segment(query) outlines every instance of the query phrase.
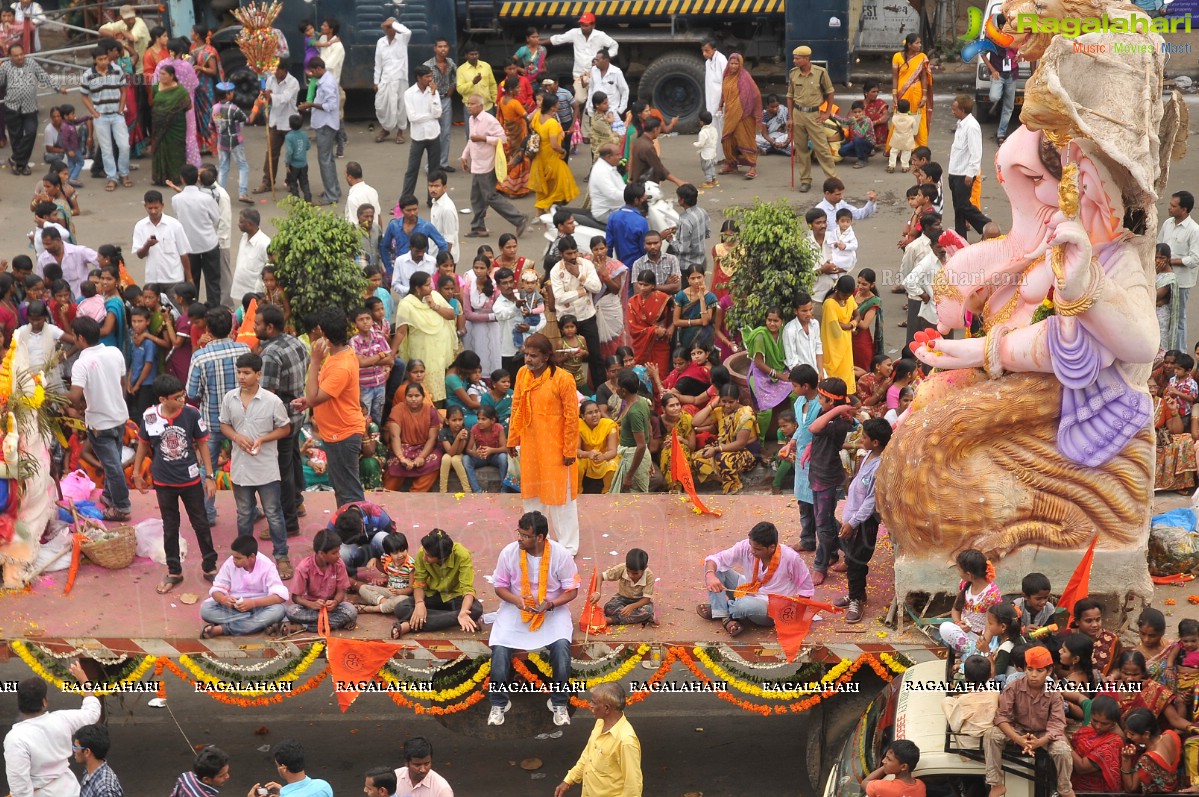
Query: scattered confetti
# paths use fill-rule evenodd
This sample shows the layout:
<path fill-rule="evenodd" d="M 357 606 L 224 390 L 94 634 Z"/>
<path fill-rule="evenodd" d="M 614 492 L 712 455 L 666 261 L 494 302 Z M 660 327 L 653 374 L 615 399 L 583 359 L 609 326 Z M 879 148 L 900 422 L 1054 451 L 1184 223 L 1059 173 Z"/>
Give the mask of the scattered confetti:
<path fill-rule="evenodd" d="M 1176 600 L 1172 598 L 1169 598 L 1164 601 L 1165 605 L 1169 606 L 1173 606 L 1177 604 Z"/>

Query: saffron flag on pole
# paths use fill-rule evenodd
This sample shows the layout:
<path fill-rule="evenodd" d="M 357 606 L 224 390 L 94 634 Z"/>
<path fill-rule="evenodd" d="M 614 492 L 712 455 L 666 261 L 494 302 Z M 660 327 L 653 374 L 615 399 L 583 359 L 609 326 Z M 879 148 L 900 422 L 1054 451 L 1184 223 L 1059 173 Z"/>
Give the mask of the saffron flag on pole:
<path fill-rule="evenodd" d="M 1087 550 L 1063 591 L 1058 606 L 1059 611 L 1064 608 L 1067 612 L 1067 619 L 1072 618 L 1075 603 L 1089 594 L 1089 581 L 1098 533 L 1093 538 Z"/>
<path fill-rule="evenodd" d="M 769 603 L 768 614 L 774 622 L 777 638 L 788 662 L 794 661 L 817 613 L 821 611 L 838 612 L 842 610 L 829 604 L 810 600 L 802 597 L 769 594 Z"/>
<path fill-rule="evenodd" d="M 699 513 L 719 517 L 723 514 L 718 510 L 708 509 L 699 498 L 695 490 L 694 482 L 688 458 L 682 447 L 678 437 L 677 428 L 672 431 L 671 450 L 671 478 L 681 484 Z"/>
<path fill-rule="evenodd" d="M 593 572 L 579 621 L 579 629 L 589 633 L 598 633 L 606 631 L 607 623 L 603 608 L 591 602 L 591 596 L 596 593 L 598 581 L 597 567 L 593 567 Z"/>
<path fill-rule="evenodd" d="M 239 328 L 236 337 L 237 342 L 246 344 L 252 348 L 258 345 L 259 341 L 254 331 L 257 308 L 257 300 L 252 298 L 245 313 L 243 322 Z"/>
<path fill-rule="evenodd" d="M 336 698 L 343 714 L 358 697 L 358 691 L 339 688 L 345 682 L 372 681 L 387 661 L 405 646 L 386 642 L 350 639 L 330 636 L 326 640 L 327 647 L 326 652 L 330 674 L 334 684 Z"/>

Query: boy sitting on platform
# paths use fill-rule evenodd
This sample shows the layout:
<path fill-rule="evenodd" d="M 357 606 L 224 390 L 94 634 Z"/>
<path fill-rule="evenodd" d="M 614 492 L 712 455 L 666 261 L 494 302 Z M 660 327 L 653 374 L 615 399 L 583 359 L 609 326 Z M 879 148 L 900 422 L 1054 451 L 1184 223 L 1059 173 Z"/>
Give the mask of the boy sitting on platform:
<path fill-rule="evenodd" d="M 282 632 L 286 635 L 302 629 L 311 632 L 317 631 L 321 608 L 328 609 L 329 630 L 339 629 L 350 630 L 355 629 L 358 612 L 356 607 L 344 599 L 351 582 L 345 565 L 340 556 L 341 540 L 335 532 L 323 529 L 313 538 L 313 554 L 300 562 L 296 569 L 291 595 L 292 602 L 286 609 L 287 621 Z"/>
<path fill-rule="evenodd" d="M 618 565 L 602 572 L 598 590 L 602 590 L 602 581 L 618 582 L 617 595 L 604 604 L 604 613 L 608 622 L 614 624 L 639 624 L 654 623 L 653 595 L 655 580 L 653 573 L 648 568 L 648 553 L 641 549 L 635 548 L 627 551 L 625 565 Z M 592 604 L 599 605 L 602 591 L 596 591 L 589 597 Z"/>
<path fill-rule="evenodd" d="M 977 654 L 968 657 L 963 664 L 964 682 L 978 690 L 945 695 L 942 704 L 949 730 L 957 736 L 960 743 L 962 736 L 979 741 L 994 726 L 999 697 L 998 689 L 987 691 L 985 685 L 991 681 L 991 663 L 987 657 Z"/>
<path fill-rule="evenodd" d="M 288 591 L 280 579 L 275 563 L 268 557 L 259 552 L 257 541 L 253 536 L 237 536 L 231 544 L 232 556 L 223 563 L 216 577 L 208 598 L 200 606 L 200 616 L 206 623 L 201 632 L 201 639 L 224 635 L 240 636 L 260 633 L 284 620 Z"/>

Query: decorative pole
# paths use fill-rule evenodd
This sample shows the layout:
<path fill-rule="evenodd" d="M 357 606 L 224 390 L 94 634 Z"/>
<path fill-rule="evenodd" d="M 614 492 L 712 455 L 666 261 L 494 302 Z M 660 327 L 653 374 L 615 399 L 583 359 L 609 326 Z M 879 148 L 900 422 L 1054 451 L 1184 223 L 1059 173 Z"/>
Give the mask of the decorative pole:
<path fill-rule="evenodd" d="M 234 40 L 245 56 L 248 66 L 259 78 L 260 92 L 265 91 L 267 75 L 274 70 L 279 60 L 277 55 L 279 44 L 273 29 L 273 23 L 283 7 L 279 0 L 273 0 L 270 4 L 253 2 L 231 10 L 234 16 L 243 27 Z M 275 188 L 275 168 L 273 164 L 269 112 L 267 122 L 267 161 L 273 201 L 276 197 Z M 261 93 L 255 105 L 263 101 Z"/>

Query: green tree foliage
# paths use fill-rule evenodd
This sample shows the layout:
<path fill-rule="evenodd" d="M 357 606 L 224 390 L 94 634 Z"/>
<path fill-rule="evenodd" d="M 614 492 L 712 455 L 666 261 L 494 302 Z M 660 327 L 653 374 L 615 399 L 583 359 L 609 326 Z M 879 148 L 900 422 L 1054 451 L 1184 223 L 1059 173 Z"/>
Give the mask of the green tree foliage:
<path fill-rule="evenodd" d="M 810 291 L 814 280 L 818 254 L 807 239 L 807 225 L 785 199 L 772 202 L 755 202 L 754 206 L 730 209 L 728 216 L 737 222 L 740 230 L 735 248 L 732 254 L 736 269 L 731 279 L 732 306 L 727 313 L 727 327 L 732 331 L 762 326 L 769 307 L 779 306 L 787 318 L 795 296 L 801 291 Z"/>
<path fill-rule="evenodd" d="M 349 313 L 362 304 L 362 295 L 368 284 L 362 269 L 354 260 L 361 244 L 361 232 L 338 214 L 323 212 L 295 197 L 287 197 L 282 203 L 288 214 L 276 223 L 278 230 L 269 247 L 269 256 L 276 265 L 278 280 L 286 292 L 293 318 L 298 320 L 315 311 L 330 306 L 336 306 Z"/>

